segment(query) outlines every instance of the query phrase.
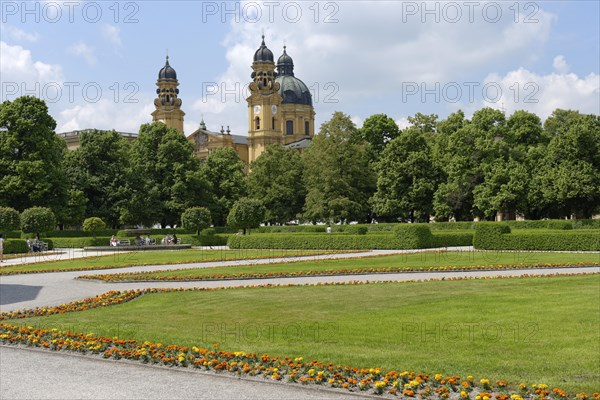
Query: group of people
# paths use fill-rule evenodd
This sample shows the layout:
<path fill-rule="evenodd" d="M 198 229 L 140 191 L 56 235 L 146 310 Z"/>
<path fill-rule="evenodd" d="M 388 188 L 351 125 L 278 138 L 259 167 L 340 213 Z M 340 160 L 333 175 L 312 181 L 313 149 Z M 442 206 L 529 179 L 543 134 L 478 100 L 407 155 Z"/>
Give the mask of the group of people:
<path fill-rule="evenodd" d="M 144 245 L 151 245 L 156 244 L 156 240 L 151 238 L 147 234 L 144 239 L 139 235 L 137 235 L 134 241 L 135 245 L 139 246 Z M 165 245 L 178 244 L 178 239 L 175 233 L 173 236 L 168 235 L 161 240 L 161 244 Z M 113 235 L 110 240 L 110 246 L 116 247 L 116 246 L 120 245 L 120 241 Z"/>
<path fill-rule="evenodd" d="M 176 244 L 178 243 L 178 239 L 175 233 L 173 236 L 169 235 L 165 236 L 161 241 L 161 244 L 166 245 Z"/>
<path fill-rule="evenodd" d="M 38 252 L 42 251 L 42 243 L 39 239 L 39 236 L 36 236 L 36 237 L 33 241 L 28 238 L 30 237 L 26 237 L 26 243 L 28 247 L 30 252 Z"/>

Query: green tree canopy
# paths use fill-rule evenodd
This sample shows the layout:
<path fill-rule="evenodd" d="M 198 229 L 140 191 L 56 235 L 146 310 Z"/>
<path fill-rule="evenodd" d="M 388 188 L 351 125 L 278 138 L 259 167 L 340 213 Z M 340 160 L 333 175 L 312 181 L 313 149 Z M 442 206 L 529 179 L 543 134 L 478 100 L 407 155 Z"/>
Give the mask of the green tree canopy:
<path fill-rule="evenodd" d="M 210 185 L 212 197 L 209 203 L 208 208 L 210 209 L 213 220 L 214 226 L 224 226 L 231 208 L 236 201 L 247 194 L 246 177 L 244 173 L 245 166 L 234 149 L 230 148 L 219 148 L 212 151 L 202 166 L 202 173 Z"/>
<path fill-rule="evenodd" d="M 16 230 L 20 229 L 20 215 L 18 211 L 11 207 L 0 207 L 0 232 Z"/>
<path fill-rule="evenodd" d="M 163 227 L 177 225 L 183 210 L 196 204 L 205 204 L 209 195 L 209 190 L 205 180 L 201 177 L 198 159 L 194 157 L 192 144 L 178 131 L 159 122 L 149 124 L 145 124 L 140 127 L 138 138 L 133 144 L 131 151 L 131 163 L 129 180 L 127 188 L 129 194 L 127 204 L 121 215 L 121 221 L 125 223 L 141 223 L 147 227 L 159 222 Z"/>
<path fill-rule="evenodd" d="M 21 228 L 24 233 L 34 233 L 38 235 L 42 233 L 49 232 L 55 230 L 57 224 L 57 220 L 51 209 L 43 207 L 34 207 L 24 210 L 21 214 Z"/>
<path fill-rule="evenodd" d="M 369 117 L 364 121 L 363 126 L 359 129 L 357 131 L 360 141 L 367 143 L 369 147 L 367 147 L 370 159 L 374 161 L 378 159 L 387 144 L 398 136 L 400 132 L 399 127 L 393 119 L 384 114 L 376 114 Z"/>
<path fill-rule="evenodd" d="M 12 207 L 20 211 L 30 207 L 43 205 L 58 211 L 66 202 L 67 187 L 61 162 L 66 149 L 66 143 L 54 133 L 56 122 L 48 113 L 48 109 L 44 101 L 30 96 L 23 96 L 12 101 L 4 101 L 0 106 L 0 204 Z"/>
<path fill-rule="evenodd" d="M 374 191 L 374 173 L 370 166 L 365 143 L 356 143 L 352 138 L 357 137 L 356 128 L 350 117 L 340 112 L 335 112 L 330 120 L 322 124 L 319 134 L 314 137 L 310 147 L 303 153 L 304 177 L 307 193 L 304 209 L 304 218 L 310 221 L 336 222 L 365 221 L 369 219 L 370 210 L 368 200 Z"/>
<path fill-rule="evenodd" d="M 205 229 L 211 226 L 212 221 L 210 211 L 207 207 L 193 207 L 185 210 L 181 217 L 181 221 L 184 228 L 188 229 L 192 229 L 196 230 L 198 236 L 201 230 Z"/>
<path fill-rule="evenodd" d="M 400 218 L 407 219 L 412 222 L 429 220 L 429 216 L 433 213 L 432 202 L 434 193 L 437 187 L 440 174 L 433 163 L 431 149 L 426 141 L 425 134 L 420 132 L 418 128 L 411 127 L 401 133 L 399 137 L 390 142 L 383 152 L 382 156 L 375 168 L 377 173 L 377 191 L 370 201 L 377 216 L 393 220 Z"/>
<path fill-rule="evenodd" d="M 251 169 L 248 178 L 248 191 L 250 197 L 260 200 L 266 208 L 265 222 L 283 224 L 297 218 L 301 214 L 306 192 L 302 178 L 303 170 L 302 161 L 298 151 L 278 145 L 270 145 L 251 165 Z"/>
<path fill-rule="evenodd" d="M 259 200 L 245 197 L 235 202 L 231 209 L 227 218 L 227 225 L 232 227 L 244 229 L 244 234 L 248 228 L 248 234 L 251 228 L 258 227 L 264 220 L 266 209 Z"/>
<path fill-rule="evenodd" d="M 85 216 L 97 216 L 106 221 L 111 227 L 117 227 L 120 222 L 121 211 L 131 194 L 127 191 L 130 154 L 130 145 L 128 141 L 115 131 L 104 131 L 93 130 L 81 132 L 80 137 L 80 147 L 66 154 L 63 164 L 72 190 L 82 192 L 85 199 Z M 72 205 L 68 211 L 68 215 L 77 210 L 75 205 L 80 205 L 77 192 L 69 195 Z"/>

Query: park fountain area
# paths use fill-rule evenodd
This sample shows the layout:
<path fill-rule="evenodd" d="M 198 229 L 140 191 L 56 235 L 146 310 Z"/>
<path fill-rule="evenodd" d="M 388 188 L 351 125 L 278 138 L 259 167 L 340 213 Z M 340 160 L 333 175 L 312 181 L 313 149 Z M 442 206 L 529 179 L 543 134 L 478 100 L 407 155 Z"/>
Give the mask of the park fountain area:
<path fill-rule="evenodd" d="M 151 229 L 145 228 L 134 228 L 130 229 L 125 229 L 126 238 L 117 238 L 116 243 L 108 246 L 92 246 L 84 247 L 84 251 L 142 251 L 165 250 L 176 250 L 191 249 L 192 245 L 181 243 L 181 239 L 178 239 L 178 243 L 174 243 L 169 240 L 173 236 L 169 235 L 158 239 L 150 237 Z"/>

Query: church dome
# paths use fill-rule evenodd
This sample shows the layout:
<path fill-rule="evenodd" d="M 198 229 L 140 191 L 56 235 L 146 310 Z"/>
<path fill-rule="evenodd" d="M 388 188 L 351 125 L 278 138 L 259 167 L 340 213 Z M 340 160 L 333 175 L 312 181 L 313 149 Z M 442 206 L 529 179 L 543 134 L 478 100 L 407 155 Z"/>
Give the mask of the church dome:
<path fill-rule="evenodd" d="M 254 55 L 254 62 L 274 62 L 274 57 L 272 52 L 266 46 L 264 39 L 264 34 L 262 37 L 262 41 L 261 45 Z"/>
<path fill-rule="evenodd" d="M 158 79 L 160 80 L 167 79 L 173 80 L 177 80 L 177 76 L 176 72 L 170 65 L 168 61 L 168 57 L 167 55 L 165 66 L 159 71 L 159 75 Z"/>
<path fill-rule="evenodd" d="M 282 104 L 295 104 L 312 106 L 312 97 L 309 89 L 301 80 L 291 75 L 279 75 L 275 81 L 280 84 L 279 93 L 283 99 Z"/>
<path fill-rule="evenodd" d="M 277 64 L 278 74 L 281 75 L 289 75 L 294 76 L 293 69 L 294 66 L 292 58 L 287 54 L 286 50 L 286 46 L 284 46 L 284 50 L 283 54 L 279 57 Z"/>

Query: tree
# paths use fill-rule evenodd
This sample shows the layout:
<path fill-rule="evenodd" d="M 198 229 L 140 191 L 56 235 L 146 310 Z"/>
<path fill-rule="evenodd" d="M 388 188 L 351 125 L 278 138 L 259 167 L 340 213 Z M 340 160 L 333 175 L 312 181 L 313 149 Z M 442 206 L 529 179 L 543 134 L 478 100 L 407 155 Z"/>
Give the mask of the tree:
<path fill-rule="evenodd" d="M 369 164 L 369 160 L 364 143 L 357 143 L 351 139 L 357 136 L 355 125 L 348 116 L 340 112 L 335 112 L 330 120 L 322 125 L 319 134 L 314 137 L 310 146 L 302 155 L 304 170 L 303 176 L 307 191 L 303 217 L 309 221 L 337 222 L 368 221 L 370 212 L 368 201 L 375 188 L 375 182 L 373 170 Z"/>
<path fill-rule="evenodd" d="M 376 114 L 367 118 L 364 122 L 362 127 L 357 131 L 360 141 L 367 143 L 369 156 L 372 161 L 378 160 L 387 143 L 399 136 L 399 127 L 393 119 L 384 114 Z"/>
<path fill-rule="evenodd" d="M 91 218 L 86 218 L 83 223 L 83 231 L 88 232 L 92 232 L 94 239 L 96 238 L 96 234 L 100 231 L 106 229 L 106 224 L 101 218 L 97 217 L 89 217 Z"/>
<path fill-rule="evenodd" d="M 437 187 L 440 173 L 435 167 L 432 159 L 431 150 L 423 134 L 419 132 L 418 128 L 411 127 L 401 133 L 399 137 L 388 144 L 375 168 L 377 173 L 377 190 L 370 202 L 376 215 L 387 219 L 396 220 L 400 218 L 407 219 L 412 222 L 423 221 L 429 222 L 429 217 L 433 210 L 432 205 L 433 195 Z"/>
<path fill-rule="evenodd" d="M 213 220 L 214 226 L 224 226 L 231 208 L 236 201 L 247 194 L 246 177 L 244 173 L 244 164 L 235 150 L 231 148 L 218 148 L 211 152 L 202 167 L 202 174 L 208 182 L 210 186 L 212 198 L 208 204 Z"/>
<path fill-rule="evenodd" d="M 131 163 L 129 179 L 127 186 L 128 200 L 121 213 L 121 222 L 133 224 L 141 223 L 147 227 L 159 222 L 163 228 L 177 224 L 183 211 L 187 208 L 199 204 L 204 204 L 208 201 L 209 191 L 205 180 L 200 175 L 198 159 L 194 157 L 192 144 L 178 131 L 160 122 L 145 124 L 140 127 L 138 138 L 133 144 L 131 151 Z"/>
<path fill-rule="evenodd" d="M 87 200 L 83 205 L 85 206 L 84 217 L 96 216 L 101 218 L 114 228 L 119 225 L 121 212 L 130 195 L 127 190 L 127 182 L 130 154 L 130 144 L 126 139 L 115 131 L 105 131 L 92 130 L 82 132 L 80 136 L 80 147 L 67 153 L 63 162 L 72 191 L 80 191 Z M 58 215 L 60 221 L 64 221 L 68 214 L 72 214 L 80 204 L 77 192 L 69 195 L 71 206 L 65 216 Z"/>
<path fill-rule="evenodd" d="M 184 228 L 188 229 L 192 229 L 196 230 L 198 236 L 202 230 L 211 226 L 211 217 L 210 210 L 205 207 L 193 207 L 185 210 L 181 217 L 181 221 Z"/>
<path fill-rule="evenodd" d="M 57 210 L 66 203 L 66 192 L 67 188 L 61 163 L 62 158 L 66 150 L 66 143 L 54 133 L 56 122 L 48 113 L 48 109 L 44 101 L 30 96 L 23 96 L 12 101 L 6 101 L 0 104 L 0 204 L 12 207 L 20 211 L 33 206 L 47 206 Z"/>
<path fill-rule="evenodd" d="M 247 198 L 242 198 L 235 202 L 235 203 L 231 209 L 227 218 L 227 224 L 232 227 L 244 229 L 244 235 L 247 228 L 250 235 L 250 228 L 258 227 L 264 219 L 266 210 L 265 208 L 259 200 L 245 197 Z"/>
<path fill-rule="evenodd" d="M 57 221 L 55 216 L 51 209 L 43 207 L 34 207 L 24 210 L 21 214 L 21 228 L 24 233 L 34 233 L 38 236 L 42 233 L 53 231 L 56 227 Z"/>
<path fill-rule="evenodd" d="M 0 232 L 16 230 L 20 228 L 20 216 L 18 211 L 11 207 L 0 207 Z"/>
<path fill-rule="evenodd" d="M 57 215 L 58 222 L 61 229 L 65 226 L 75 227 L 80 226 L 86 215 L 86 206 L 88 202 L 88 199 L 83 191 L 75 189 L 69 189 L 67 192 L 67 203 L 62 207 L 60 209 Z"/>
<path fill-rule="evenodd" d="M 266 208 L 265 222 L 283 224 L 297 218 L 302 211 L 306 192 L 302 178 L 303 169 L 300 154 L 296 150 L 283 147 L 282 145 L 271 145 L 251 164 L 251 170 L 248 176 L 248 192 L 250 197 L 260 200 Z"/>

